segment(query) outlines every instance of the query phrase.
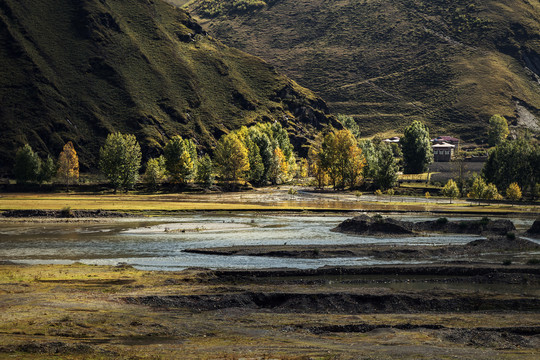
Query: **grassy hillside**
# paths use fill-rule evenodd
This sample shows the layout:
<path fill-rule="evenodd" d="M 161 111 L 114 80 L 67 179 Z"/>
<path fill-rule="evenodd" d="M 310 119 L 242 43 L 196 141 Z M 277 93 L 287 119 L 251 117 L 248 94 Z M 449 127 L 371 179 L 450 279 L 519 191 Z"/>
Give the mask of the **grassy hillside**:
<path fill-rule="evenodd" d="M 496 112 L 502 114 L 518 125 L 539 131 L 540 107 L 540 3 L 536 0 L 259 0 L 193 0 L 184 6 L 200 19 L 204 28 L 227 44 L 264 58 L 301 84 L 319 93 L 327 101 L 333 111 L 354 115 L 366 135 L 382 132 L 399 132 L 413 117 L 428 121 L 433 132 L 454 134 L 470 140 L 483 138 L 489 117 Z"/>
<path fill-rule="evenodd" d="M 99 148 L 109 132 L 118 131 L 135 133 L 147 156 L 155 156 L 170 137 L 176 134 L 194 138 L 201 148 L 210 147 L 216 138 L 232 129 L 259 121 L 280 121 L 295 134 L 295 143 L 298 148 L 315 129 L 336 120 L 329 115 L 325 103 L 312 93 L 276 72 L 272 66 L 257 58 L 228 47 L 206 35 L 205 31 L 182 10 L 160 0 L 27 0 L 0 0 L 0 169 L 10 169 L 16 148 L 27 142 L 43 156 L 48 153 L 56 157 L 67 140 L 74 142 L 84 169 L 95 167 Z"/>

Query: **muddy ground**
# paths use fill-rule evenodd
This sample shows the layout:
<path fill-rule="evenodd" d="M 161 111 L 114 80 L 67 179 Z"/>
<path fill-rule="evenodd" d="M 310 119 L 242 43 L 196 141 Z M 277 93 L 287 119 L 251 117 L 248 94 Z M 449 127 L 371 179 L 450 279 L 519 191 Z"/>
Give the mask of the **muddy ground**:
<path fill-rule="evenodd" d="M 461 264 L 436 264 L 338 268 L 324 268 L 313 270 L 234 270 L 220 271 L 193 269 L 177 272 L 143 272 L 127 266 L 105 267 L 76 264 L 67 266 L 53 265 L 26 266 L 7 263 L 0 266 L 0 358 L 35 359 L 321 359 L 446 359 L 537 359 L 540 355 L 540 269 L 539 265 Z"/>
<path fill-rule="evenodd" d="M 519 236 L 512 235 L 511 237 L 491 235 L 485 239 L 476 240 L 464 245 L 415 245 L 411 246 L 405 245 L 358 244 L 344 245 L 289 245 L 257 246 L 244 246 L 201 248 L 184 250 L 186 252 L 212 255 L 235 256 L 260 256 L 294 258 L 335 258 L 358 257 L 370 257 L 375 259 L 396 260 L 413 260 L 439 262 L 473 261 L 478 262 L 494 262 L 499 261 L 527 263 L 527 261 L 534 261 L 534 256 L 540 252 L 540 245 Z"/>

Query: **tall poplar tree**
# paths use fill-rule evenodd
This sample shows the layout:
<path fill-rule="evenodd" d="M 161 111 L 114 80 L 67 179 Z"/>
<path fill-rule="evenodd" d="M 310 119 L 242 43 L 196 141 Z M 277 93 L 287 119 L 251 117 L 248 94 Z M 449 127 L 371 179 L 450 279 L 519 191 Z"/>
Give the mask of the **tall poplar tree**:
<path fill-rule="evenodd" d="M 433 161 L 433 151 L 431 145 L 428 128 L 420 121 L 414 121 L 404 130 L 404 136 L 399 140 L 402 147 L 404 164 L 404 173 L 409 174 L 415 174 L 427 172 L 428 167 Z"/>
<path fill-rule="evenodd" d="M 73 182 L 77 181 L 79 177 L 79 162 L 78 157 L 73 144 L 70 140 L 64 146 L 62 151 L 59 156 L 58 165 L 57 175 L 60 180 L 65 184 L 67 189 L 69 189 L 69 185 Z"/>
<path fill-rule="evenodd" d="M 167 171 L 172 178 L 172 181 L 175 182 L 184 184 L 194 176 L 196 172 L 196 166 L 197 154 L 195 145 L 191 139 L 184 139 L 178 135 L 170 139 L 170 141 L 165 145 L 164 152 L 165 164 Z"/>
<path fill-rule="evenodd" d="M 239 138 L 235 133 L 229 133 L 231 134 L 224 135 L 220 138 L 215 149 L 215 161 L 220 173 L 224 179 L 232 181 L 237 181 L 241 179 L 250 168 L 249 163 L 249 157 L 248 150 Z"/>
<path fill-rule="evenodd" d="M 101 170 L 109 180 L 113 187 L 115 192 L 120 188 L 127 190 L 132 189 L 136 183 L 139 175 L 139 169 L 141 165 L 141 158 L 142 156 L 140 146 L 134 135 L 128 134 L 124 135 L 118 132 L 109 134 L 104 145 L 100 150 L 100 159 L 99 164 Z"/>

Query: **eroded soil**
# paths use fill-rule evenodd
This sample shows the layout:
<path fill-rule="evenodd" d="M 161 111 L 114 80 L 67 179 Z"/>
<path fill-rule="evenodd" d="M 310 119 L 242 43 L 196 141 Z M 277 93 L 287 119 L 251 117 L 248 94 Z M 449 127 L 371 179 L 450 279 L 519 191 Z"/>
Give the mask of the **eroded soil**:
<path fill-rule="evenodd" d="M 68 266 L 26 266 L 4 263 L 0 268 L 0 358 L 49 359 L 123 358 L 136 359 L 240 359 L 333 359 L 386 358 L 537 359 L 540 355 L 540 267 L 516 265 L 505 266 L 492 264 L 391 266 L 347 268 L 326 268 L 314 270 L 237 270 L 217 271 L 194 269 L 178 272 L 143 272 L 127 266 L 103 267 L 76 264 Z"/>

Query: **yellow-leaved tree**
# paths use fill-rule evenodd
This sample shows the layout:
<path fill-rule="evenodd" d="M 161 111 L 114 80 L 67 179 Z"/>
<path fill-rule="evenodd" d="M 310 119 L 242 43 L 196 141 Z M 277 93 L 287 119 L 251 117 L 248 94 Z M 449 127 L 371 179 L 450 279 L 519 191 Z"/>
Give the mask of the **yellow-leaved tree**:
<path fill-rule="evenodd" d="M 227 180 L 236 181 L 240 180 L 250 168 L 248 153 L 248 150 L 239 138 L 235 133 L 229 133 L 231 134 L 224 135 L 220 138 L 215 149 L 215 161 L 219 171 L 223 178 Z"/>
<path fill-rule="evenodd" d="M 359 146 L 356 139 L 348 129 L 342 129 L 344 130 L 334 131 L 326 135 L 322 143 L 321 151 L 319 155 L 321 159 L 321 164 L 328 174 L 335 189 L 344 189 L 346 185 L 352 188 L 357 185 L 361 177 L 362 170 L 366 163 L 365 159 Z"/>
<path fill-rule="evenodd" d="M 522 192 L 519 186 L 516 182 L 514 182 L 510 184 L 506 190 L 506 197 L 512 201 L 517 201 L 521 199 L 522 197 Z"/>
<path fill-rule="evenodd" d="M 57 176 L 66 185 L 66 189 L 69 189 L 69 185 L 73 182 L 77 181 L 79 177 L 79 162 L 77 154 L 71 141 L 68 141 L 64 146 L 62 151 L 59 156 Z"/>

